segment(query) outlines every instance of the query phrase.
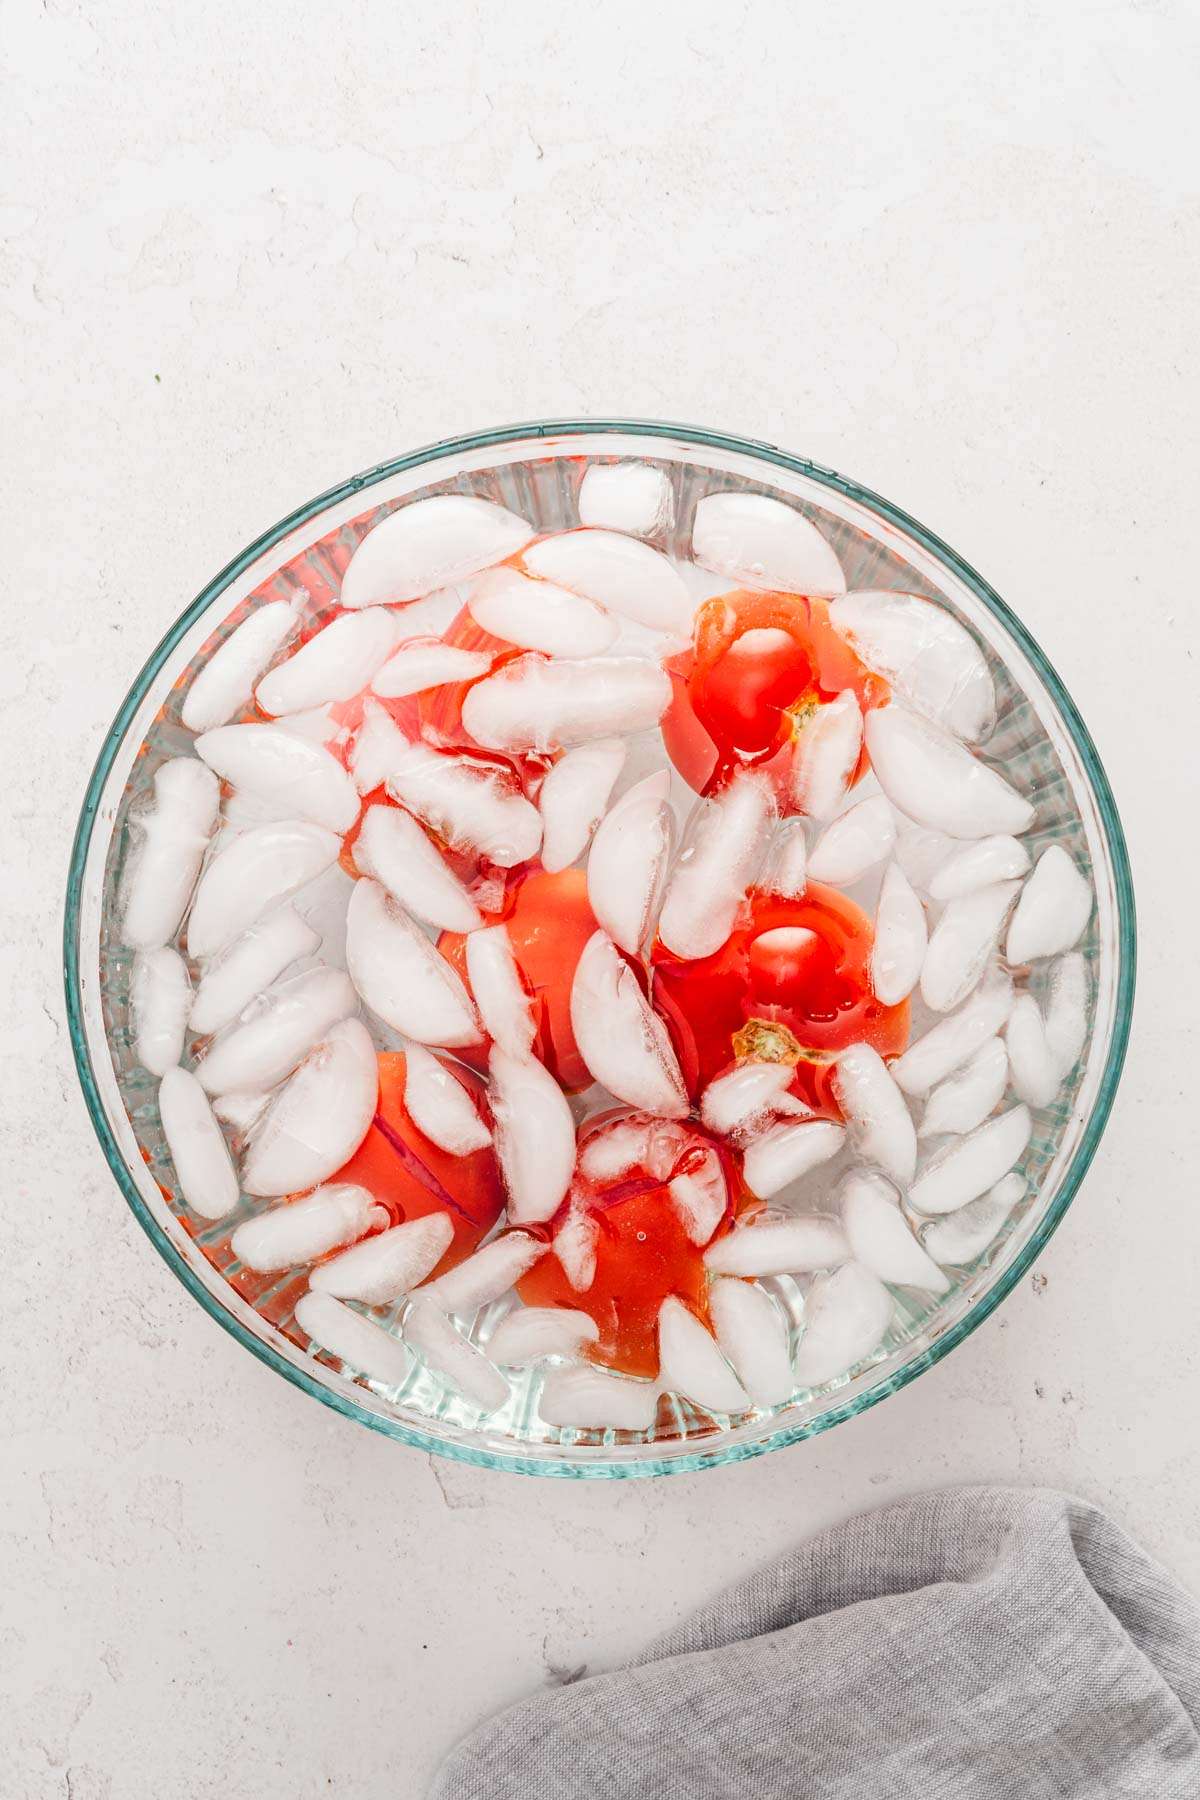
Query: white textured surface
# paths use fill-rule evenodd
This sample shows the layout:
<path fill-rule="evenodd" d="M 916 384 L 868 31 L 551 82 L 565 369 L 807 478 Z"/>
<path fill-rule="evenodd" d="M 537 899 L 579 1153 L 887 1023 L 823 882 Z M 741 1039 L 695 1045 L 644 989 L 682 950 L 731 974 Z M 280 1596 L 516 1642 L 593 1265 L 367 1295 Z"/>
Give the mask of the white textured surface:
<path fill-rule="evenodd" d="M 240 1792 L 268 1800 L 409 1800 L 456 1737 L 493 1709 L 577 1668 L 608 1668 L 708 1595 L 814 1528 L 921 1487 L 982 1479 L 1062 1483 L 1114 1508 L 1156 1553 L 1200 1589 L 1195 1150 L 1195 834 L 1176 832 L 1198 674 L 1193 542 L 1198 403 L 1194 341 L 1198 154 L 1193 124 L 1200 28 L 1186 0 L 823 9 L 712 4 L 541 6 L 430 5 L 291 8 L 13 0 L 6 8 L 8 192 L 4 203 L 6 616 L 3 681 L 10 928 L 0 954 L 0 1085 L 10 1146 L 0 1267 L 0 1790 L 7 1800 L 191 1800 Z M 349 472 L 449 432 L 511 420 L 604 410 L 696 420 L 779 441 L 850 472 L 931 523 L 1001 590 L 1060 666 L 1105 755 L 1131 836 L 1142 914 L 1141 1000 L 1127 1080 L 1092 1175 L 1035 1277 L 960 1351 L 900 1396 L 812 1445 L 704 1476 L 623 1487 L 532 1483 L 426 1460 L 342 1421 L 267 1372 L 204 1317 L 149 1249 L 100 1160 L 76 1088 L 63 1028 L 55 906 L 85 771 L 134 671 L 189 596 L 258 530 Z"/>

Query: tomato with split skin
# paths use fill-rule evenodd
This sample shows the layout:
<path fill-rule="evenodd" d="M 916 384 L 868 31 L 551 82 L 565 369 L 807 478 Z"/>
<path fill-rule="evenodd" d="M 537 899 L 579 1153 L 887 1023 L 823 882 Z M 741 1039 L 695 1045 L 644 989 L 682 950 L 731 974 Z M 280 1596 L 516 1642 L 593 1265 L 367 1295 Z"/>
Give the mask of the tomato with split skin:
<path fill-rule="evenodd" d="M 830 623 L 828 600 L 789 593 L 739 590 L 707 600 L 696 613 L 692 646 L 665 662 L 673 694 L 662 724 L 663 741 L 673 765 L 694 790 L 705 795 L 718 787 L 739 767 L 757 767 L 769 774 L 783 812 L 797 811 L 792 789 L 792 765 L 796 747 L 819 710 L 850 688 L 864 711 L 887 702 L 891 693 L 885 681 L 868 671 Z M 856 783 L 869 765 L 864 749 L 851 779 Z"/>
<path fill-rule="evenodd" d="M 600 1336 L 587 1352 L 596 1363 L 632 1376 L 653 1377 L 658 1373 L 657 1321 L 662 1302 L 671 1295 L 683 1301 L 701 1322 L 708 1324 L 706 1244 L 725 1233 L 746 1197 L 727 1149 L 701 1128 L 620 1110 L 591 1119 L 581 1128 L 579 1161 L 571 1196 L 550 1227 L 552 1237 L 574 1209 L 583 1216 L 579 1228 L 590 1236 L 595 1270 L 585 1289 L 576 1289 L 553 1249 L 516 1284 L 524 1304 L 584 1310 L 596 1323 Z M 704 1243 L 694 1242 L 670 1193 L 669 1182 L 684 1174 L 698 1178 L 724 1202 L 718 1221 Z M 643 1142 L 628 1161 L 624 1155 L 609 1156 L 589 1177 L 589 1158 L 616 1144 L 624 1132 Z"/>
<path fill-rule="evenodd" d="M 490 1144 L 465 1156 L 453 1156 L 432 1143 L 415 1125 L 404 1102 L 406 1058 L 402 1052 L 379 1053 L 379 1094 L 375 1116 L 361 1146 L 329 1181 L 362 1185 L 387 1210 L 390 1226 L 441 1212 L 449 1218 L 455 1236 L 434 1273 L 444 1272 L 472 1253 L 500 1217 L 506 1199 L 495 1154 Z M 439 1059 L 479 1105 L 483 1092 L 483 1083 L 470 1071 L 446 1059 Z"/>
<path fill-rule="evenodd" d="M 657 1010 L 667 1020 L 690 1094 L 696 1098 L 716 1076 L 745 1061 L 777 1061 L 794 1066 L 791 1091 L 817 1111 L 835 1119 L 841 1114 L 830 1088 L 836 1056 L 852 1044 L 866 1042 L 886 1058 L 900 1053 L 907 1044 L 910 1026 L 909 1002 L 887 1007 L 873 994 L 870 979 L 872 924 L 860 907 L 833 888 L 811 883 L 798 900 L 752 890 L 744 916 L 721 949 L 709 957 L 686 962 L 657 941 L 652 951 L 652 995 Z"/>
<path fill-rule="evenodd" d="M 489 916 L 487 923 L 504 923 L 527 992 L 533 997 L 537 1031 L 535 1053 L 568 1094 L 590 1086 L 593 1079 L 576 1046 L 570 1015 L 571 986 L 581 953 L 597 927 L 587 895 L 586 875 L 582 869 L 571 868 L 554 873 L 539 870 L 511 877 L 497 913 Z M 467 983 L 466 938 L 461 933 L 442 932 L 437 947 Z M 463 1056 L 482 1065 L 486 1052 L 463 1050 Z"/>

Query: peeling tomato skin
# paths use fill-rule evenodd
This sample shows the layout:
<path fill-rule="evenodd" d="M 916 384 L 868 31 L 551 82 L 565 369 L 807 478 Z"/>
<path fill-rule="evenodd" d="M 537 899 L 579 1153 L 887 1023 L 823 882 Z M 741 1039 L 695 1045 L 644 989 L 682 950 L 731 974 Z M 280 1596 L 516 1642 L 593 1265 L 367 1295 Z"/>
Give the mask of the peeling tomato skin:
<path fill-rule="evenodd" d="M 533 1050 L 569 1094 L 590 1086 L 593 1079 L 576 1046 L 570 1018 L 570 991 L 580 954 L 598 926 L 587 898 L 586 872 L 576 867 L 554 873 L 538 870 L 510 881 L 500 913 L 487 921 L 506 924 L 514 955 L 528 990 L 536 1002 L 538 1033 Z M 465 935 L 443 931 L 437 947 L 465 981 L 467 977 Z M 464 1056 L 482 1065 L 486 1052 L 464 1052 Z"/>
<path fill-rule="evenodd" d="M 868 1042 L 885 1057 L 899 1054 L 907 1044 L 910 1024 L 909 1002 L 888 1008 L 876 999 L 870 987 L 869 964 L 873 935 L 868 915 L 837 890 L 812 883 L 799 900 L 752 891 L 743 918 L 721 950 L 702 960 L 683 961 L 657 942 L 652 951 L 652 1000 L 670 1031 L 692 1099 L 738 1060 L 779 1060 L 795 1067 L 790 1091 L 828 1117 L 841 1117 L 829 1086 L 836 1054 L 853 1043 Z"/>
<path fill-rule="evenodd" d="M 714 790 L 738 767 L 757 766 L 770 776 L 784 812 L 791 810 L 791 766 L 796 738 L 805 719 L 849 687 L 865 710 L 886 703 L 891 696 L 887 684 L 867 670 L 829 622 L 829 601 L 801 595 L 740 589 L 705 602 L 696 615 L 692 647 L 666 661 L 673 693 L 661 726 L 667 754 L 683 778 L 700 794 Z M 852 780 L 859 780 L 869 764 L 864 750 Z"/>
<path fill-rule="evenodd" d="M 748 1197 L 727 1148 L 698 1126 L 649 1121 L 651 1128 L 679 1135 L 678 1149 L 666 1171 L 635 1163 L 610 1180 L 590 1181 L 579 1173 L 568 1204 L 550 1226 L 551 1234 L 562 1223 L 571 1204 L 584 1207 L 597 1226 L 595 1278 L 585 1291 L 575 1290 L 553 1251 L 541 1259 L 516 1285 L 524 1304 L 584 1310 L 596 1322 L 600 1336 L 587 1353 L 599 1365 L 634 1376 L 653 1377 L 658 1373 L 657 1322 L 663 1300 L 672 1295 L 682 1300 L 702 1323 L 709 1324 L 704 1246 L 692 1243 L 669 1193 L 669 1181 L 713 1153 L 718 1157 L 726 1186 L 726 1211 L 709 1242 L 723 1235 Z M 602 1132 L 647 1117 L 619 1109 L 589 1120 L 580 1132 L 580 1150 Z"/>
<path fill-rule="evenodd" d="M 452 1156 L 432 1143 L 416 1126 L 404 1105 L 405 1058 L 402 1052 L 381 1052 L 379 1058 L 380 1091 L 375 1118 L 361 1146 L 329 1182 L 361 1184 L 387 1210 L 391 1226 L 441 1211 L 449 1217 L 454 1231 L 453 1241 L 433 1274 L 443 1273 L 469 1255 L 489 1232 L 504 1208 L 504 1189 L 491 1145 L 463 1157 Z M 484 1084 L 470 1071 L 442 1058 L 443 1066 L 479 1101 Z"/>

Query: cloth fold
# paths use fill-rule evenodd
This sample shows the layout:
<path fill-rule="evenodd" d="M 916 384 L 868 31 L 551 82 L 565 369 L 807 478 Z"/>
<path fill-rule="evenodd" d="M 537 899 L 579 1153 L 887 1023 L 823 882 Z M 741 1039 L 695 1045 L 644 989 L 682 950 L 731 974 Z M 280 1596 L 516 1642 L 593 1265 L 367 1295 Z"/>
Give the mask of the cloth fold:
<path fill-rule="evenodd" d="M 976 1800 L 1200 1800 L 1200 1609 L 1110 1518 L 1082 1500 L 1046 1490 L 965 1488 L 913 1498 L 826 1532 L 724 1594 L 653 1645 L 630 1666 L 525 1700 L 482 1727 L 456 1749 L 435 1781 L 430 1800 Z"/>

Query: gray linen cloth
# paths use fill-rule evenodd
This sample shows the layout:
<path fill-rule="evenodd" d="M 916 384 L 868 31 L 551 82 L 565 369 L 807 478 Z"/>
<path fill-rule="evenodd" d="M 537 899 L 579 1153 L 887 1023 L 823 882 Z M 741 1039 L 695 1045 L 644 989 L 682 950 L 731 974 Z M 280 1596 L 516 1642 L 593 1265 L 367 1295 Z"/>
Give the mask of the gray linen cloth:
<path fill-rule="evenodd" d="M 483 1726 L 455 1750 L 434 1783 L 433 1800 L 870 1800 L 1200 1800 L 1200 1610 L 1105 1514 L 1076 1498 L 1046 1490 L 974 1488 L 925 1495 L 837 1527 L 749 1578 L 662 1639 L 630 1667 L 538 1695 Z"/>

